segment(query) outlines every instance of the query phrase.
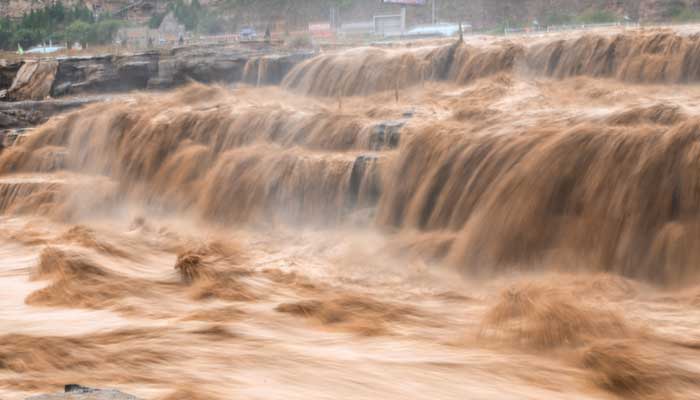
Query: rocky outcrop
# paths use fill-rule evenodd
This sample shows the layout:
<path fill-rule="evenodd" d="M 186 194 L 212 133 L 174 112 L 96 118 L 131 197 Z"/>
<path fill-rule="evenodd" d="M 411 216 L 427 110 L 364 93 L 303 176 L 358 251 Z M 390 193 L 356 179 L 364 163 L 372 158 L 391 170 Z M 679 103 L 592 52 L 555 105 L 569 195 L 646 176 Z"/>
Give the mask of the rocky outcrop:
<path fill-rule="evenodd" d="M 136 397 L 116 390 L 110 389 L 105 390 L 89 388 L 78 385 L 66 385 L 63 393 L 42 395 L 29 397 L 27 400 L 140 400 Z"/>
<path fill-rule="evenodd" d="M 148 83 L 149 88 L 165 88 L 185 83 L 190 79 L 204 83 L 221 82 L 236 82 L 241 80 L 244 67 L 247 61 L 257 55 L 248 53 L 237 48 L 197 46 L 174 49 L 168 54 L 162 55 L 159 60 L 157 74 Z"/>
<path fill-rule="evenodd" d="M 400 140 L 401 130 L 407 121 L 403 118 L 402 120 L 388 121 L 380 123 L 374 126 L 371 132 L 369 145 L 371 149 L 376 151 L 380 150 L 397 148 Z"/>
<path fill-rule="evenodd" d="M 146 88 L 149 80 L 157 74 L 158 67 L 159 53 L 155 52 L 147 52 L 147 53 L 119 56 L 108 55 L 104 56 L 63 58 L 58 60 L 59 65 L 57 74 L 52 86 L 52 96 L 57 97 L 70 94 L 122 91 Z"/>
<path fill-rule="evenodd" d="M 14 79 L 12 85 L 7 92 L 7 99 L 11 101 L 28 100 L 42 100 L 51 95 L 51 88 L 56 76 L 56 72 L 58 68 L 58 62 L 53 60 L 28 60 L 22 65 Z"/>
<path fill-rule="evenodd" d="M 92 103 L 109 99 L 101 95 L 100 97 L 90 97 L 78 99 L 32 101 L 10 102 L 0 102 L 0 131 L 10 129 L 24 128 L 40 124 L 47 121 L 51 116 Z"/>
<path fill-rule="evenodd" d="M 380 159 L 378 155 L 372 154 L 358 156 L 353 163 L 353 167 L 351 172 L 349 188 L 349 202 L 348 204 L 351 209 L 371 207 L 377 204 L 381 195 L 381 188 L 379 163 Z"/>
<path fill-rule="evenodd" d="M 243 81 L 248 83 L 269 84 L 278 84 L 291 68 L 312 55 L 308 53 L 278 54 L 268 54 L 269 50 L 258 51 L 222 46 L 193 46 L 174 50 L 170 53 L 162 55 L 158 63 L 158 74 L 148 81 L 148 88 L 165 88 L 179 85 L 191 80 L 205 83 L 220 82 L 230 83 Z"/>
<path fill-rule="evenodd" d="M 270 49 L 254 50 L 223 46 L 192 46 L 163 52 L 154 51 L 135 54 L 82 57 L 72 57 L 0 63 L 0 91 L 5 102 L 0 102 L 0 132 L 26 128 L 45 122 L 53 115 L 97 101 L 104 101 L 107 97 L 93 95 L 97 93 L 110 93 L 137 90 L 172 88 L 192 80 L 207 83 L 225 83 L 246 82 L 252 84 L 278 84 L 296 64 L 310 57 L 311 53 L 279 54 L 268 54 Z M 60 100 L 54 98 L 71 95 L 80 95 L 80 99 Z"/>
<path fill-rule="evenodd" d="M 311 53 L 271 54 L 272 49 L 247 49 L 236 46 L 190 46 L 161 52 L 155 51 L 123 55 L 109 55 L 86 57 L 65 57 L 52 60 L 26 61 L 19 67 L 5 99 L 12 101 L 43 99 L 48 96 L 54 97 L 90 93 L 120 92 L 132 90 L 165 89 L 180 85 L 192 80 L 204 83 L 231 83 L 243 81 L 258 84 L 278 84 L 293 66 L 309 57 Z M 4 68 L 0 64 L 0 90 L 8 88 L 2 85 L 3 70 L 6 85 L 13 70 L 11 65 Z"/>
<path fill-rule="evenodd" d="M 0 89 L 8 89 L 12 84 L 17 74 L 23 63 L 20 61 L 11 61 L 0 59 Z"/>

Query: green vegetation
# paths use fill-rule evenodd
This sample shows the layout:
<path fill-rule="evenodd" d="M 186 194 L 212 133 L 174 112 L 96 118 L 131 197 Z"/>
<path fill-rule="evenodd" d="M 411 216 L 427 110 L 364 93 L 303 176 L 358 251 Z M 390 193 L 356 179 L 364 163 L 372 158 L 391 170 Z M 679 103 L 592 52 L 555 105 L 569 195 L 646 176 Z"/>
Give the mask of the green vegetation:
<path fill-rule="evenodd" d="M 552 11 L 544 15 L 542 22 L 543 26 L 547 26 L 566 25 L 574 23 L 574 17 L 568 14 L 564 14 L 556 11 Z"/>
<path fill-rule="evenodd" d="M 694 10 L 686 9 L 671 18 L 675 22 L 685 22 L 700 21 L 700 10 Z"/>
<path fill-rule="evenodd" d="M 687 22 L 696 21 L 700 20 L 700 10 L 696 7 L 689 7 L 682 3 L 678 3 L 674 2 L 669 4 L 663 14 L 664 17 L 672 21 L 677 22 Z"/>
<path fill-rule="evenodd" d="M 195 31 L 207 34 L 216 34 L 225 32 L 228 21 L 221 17 L 221 15 L 215 11 L 203 8 L 198 0 L 193 0 L 188 4 L 182 0 L 176 0 L 168 4 L 168 12 L 172 12 L 179 22 L 184 25 L 188 31 Z M 157 28 L 165 15 L 160 16 L 154 16 L 149 23 L 150 28 Z"/>
<path fill-rule="evenodd" d="M 187 30 L 192 31 L 196 29 L 199 23 L 200 18 L 207 12 L 201 8 L 199 0 L 192 0 L 190 4 L 186 4 L 183 0 L 176 0 L 175 2 L 170 4 L 170 8 L 174 13 L 175 17 L 184 25 Z"/>
<path fill-rule="evenodd" d="M 585 24 L 592 24 L 611 23 L 619 21 L 620 18 L 614 13 L 609 11 L 603 10 L 588 10 L 578 16 L 574 19 L 576 23 Z"/>
<path fill-rule="evenodd" d="M 501 35 L 503 35 L 506 29 L 506 28 L 515 30 L 520 29 L 525 27 L 525 25 L 513 19 L 508 19 L 508 20 L 500 23 L 493 28 L 487 30 L 487 33 Z"/>
<path fill-rule="evenodd" d="M 218 15 L 214 13 L 204 13 L 200 17 L 198 21 L 198 25 L 197 30 L 202 33 L 210 35 L 225 33 L 229 25 L 228 21 Z"/>
<path fill-rule="evenodd" d="M 65 30 L 65 38 L 69 43 L 73 43 L 77 42 L 84 46 L 88 42 L 88 38 L 90 33 L 90 24 L 84 21 L 80 20 L 76 20 L 69 25 Z"/>
<path fill-rule="evenodd" d="M 290 46 L 294 48 L 307 48 L 312 47 L 313 43 L 311 36 L 307 34 L 299 34 L 291 37 L 287 43 Z"/>
<path fill-rule="evenodd" d="M 554 11 L 548 13 L 543 16 L 542 21 L 542 26 L 572 25 L 577 24 L 594 24 L 611 23 L 620 21 L 620 17 L 613 12 L 602 10 L 589 10 L 579 15 L 565 14 Z"/>
<path fill-rule="evenodd" d="M 166 15 L 166 13 L 156 13 L 151 16 L 149 20 L 148 25 L 150 29 L 158 29 L 160 26 L 163 20 Z"/>
<path fill-rule="evenodd" d="M 227 8 L 234 9 L 257 7 L 260 9 L 275 10 L 286 9 L 287 7 L 299 5 L 298 0 L 224 0 L 223 2 Z M 340 8 L 344 8 L 353 4 L 353 0 L 316 0 L 313 5 L 319 7 L 324 5 L 328 6 L 332 6 Z"/>
<path fill-rule="evenodd" d="M 67 41 L 71 43 L 76 42 L 83 44 L 103 44 L 111 42 L 121 23 L 108 17 L 95 21 L 92 13 L 83 3 L 72 7 L 65 7 L 60 0 L 54 4 L 26 14 L 19 20 L 0 19 L 0 48 L 9 50 L 16 49 L 18 45 L 26 48 L 51 41 L 58 44 Z"/>

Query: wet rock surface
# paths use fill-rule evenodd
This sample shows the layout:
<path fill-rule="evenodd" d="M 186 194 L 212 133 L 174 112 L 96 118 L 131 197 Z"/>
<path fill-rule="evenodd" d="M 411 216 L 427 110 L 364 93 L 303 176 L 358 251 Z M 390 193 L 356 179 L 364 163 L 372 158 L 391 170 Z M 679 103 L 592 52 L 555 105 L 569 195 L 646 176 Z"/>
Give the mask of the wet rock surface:
<path fill-rule="evenodd" d="M 0 88 L 7 90 L 12 84 L 17 74 L 23 63 L 19 61 L 0 60 Z"/>
<path fill-rule="evenodd" d="M 302 52 L 290 54 L 280 53 L 270 54 L 274 49 L 250 49 L 232 46 L 210 45 L 206 46 L 191 46 L 167 50 L 118 55 L 108 55 L 17 61 L 0 61 L 0 98 L 6 101 L 0 103 L 0 135 L 7 136 L 9 130 L 22 129 L 44 123 L 52 116 L 106 98 L 95 96 L 99 93 L 114 93 L 134 90 L 167 89 L 195 81 L 206 83 L 229 83 L 244 82 L 257 85 L 278 84 L 294 66 L 313 54 Z M 82 96 L 77 99 L 56 100 L 65 96 Z"/>
<path fill-rule="evenodd" d="M 57 97 L 72 94 L 112 91 L 122 91 L 145 88 L 150 78 L 157 74 L 159 53 L 154 52 L 122 56 L 109 55 L 94 57 L 80 57 L 59 59 L 59 68 L 51 91 L 52 97 Z"/>
<path fill-rule="evenodd" d="M 391 149 L 397 148 L 399 144 L 401 134 L 401 130 L 406 123 L 405 119 L 402 120 L 388 121 L 377 124 L 373 129 L 370 138 L 370 149 L 374 150 Z"/>
<path fill-rule="evenodd" d="M 305 52 L 290 53 L 280 52 L 273 49 L 250 49 L 237 46 L 209 45 L 205 46 L 191 46 L 161 51 L 150 51 L 139 53 L 74 57 L 60 57 L 55 59 L 31 60 L 0 65 L 0 90 L 7 90 L 6 100 L 14 101 L 27 100 L 39 100 L 48 96 L 57 97 L 90 93 L 120 92 L 132 90 L 167 89 L 193 81 L 205 83 L 233 83 L 242 81 L 259 84 L 278 84 L 293 66 L 313 55 Z M 16 88 L 24 88 L 21 92 Z"/>
<path fill-rule="evenodd" d="M 89 97 L 76 99 L 54 99 L 38 101 L 0 102 L 0 131 L 14 129 L 21 129 L 37 125 L 47 121 L 52 116 L 96 102 L 108 99 L 108 97 L 102 96 L 93 96 Z"/>
<path fill-rule="evenodd" d="M 379 162 L 379 156 L 372 154 L 361 155 L 356 158 L 353 164 L 350 178 L 349 195 L 349 205 L 353 208 L 373 206 L 378 202 L 381 194 Z M 365 203 L 360 205 L 360 199 Z"/>

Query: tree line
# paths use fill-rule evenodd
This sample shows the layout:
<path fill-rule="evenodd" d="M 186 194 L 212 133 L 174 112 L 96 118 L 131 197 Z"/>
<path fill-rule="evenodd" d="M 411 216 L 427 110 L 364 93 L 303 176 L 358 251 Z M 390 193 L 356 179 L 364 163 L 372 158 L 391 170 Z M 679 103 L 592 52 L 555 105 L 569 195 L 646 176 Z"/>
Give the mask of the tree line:
<path fill-rule="evenodd" d="M 8 50 L 16 49 L 20 46 L 25 49 L 39 44 L 52 42 L 56 44 L 71 43 L 77 42 L 83 45 L 90 44 L 102 44 L 111 43 L 122 22 L 112 18 L 108 14 L 96 19 L 91 10 L 82 3 L 77 4 L 72 7 L 66 7 L 60 0 L 41 9 L 33 10 L 17 20 L 6 18 L 0 19 L 0 48 Z"/>
<path fill-rule="evenodd" d="M 201 3 L 197 0 L 192 0 L 188 3 L 183 0 L 175 0 L 169 2 L 165 12 L 153 14 L 150 19 L 148 24 L 150 29 L 157 29 L 166 15 L 172 12 L 178 21 L 189 31 L 197 32 L 207 34 L 217 34 L 230 30 L 231 20 L 223 15 L 217 9 L 202 7 Z"/>

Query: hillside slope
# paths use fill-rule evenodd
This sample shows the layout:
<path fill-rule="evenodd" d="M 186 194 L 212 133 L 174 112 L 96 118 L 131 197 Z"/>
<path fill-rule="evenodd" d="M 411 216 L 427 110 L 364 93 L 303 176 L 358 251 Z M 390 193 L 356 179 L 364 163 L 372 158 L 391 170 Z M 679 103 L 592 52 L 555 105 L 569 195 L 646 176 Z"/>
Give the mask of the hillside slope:
<path fill-rule="evenodd" d="M 443 20 L 455 20 L 459 19 L 472 22 L 475 27 L 491 27 L 499 24 L 507 19 L 514 23 L 526 23 L 537 19 L 541 21 L 555 21 L 564 17 L 592 11 L 601 11 L 621 17 L 626 14 L 635 19 L 639 18 L 643 21 L 658 21 L 669 19 L 675 10 L 700 10 L 700 0 L 439 0 L 438 17 Z M 304 27 L 308 22 L 327 20 L 331 6 L 340 5 L 341 19 L 345 21 L 367 20 L 377 13 L 390 13 L 398 11 L 398 5 L 382 5 L 378 0 L 200 0 L 201 4 L 214 10 L 221 15 L 236 16 L 238 21 L 261 22 L 285 18 L 291 26 Z M 173 3 L 177 0 L 62 0 L 64 4 L 71 5 L 81 1 L 91 8 L 113 13 L 131 4 L 137 3 L 130 13 L 142 18 L 164 9 L 168 3 Z M 0 3 L 0 17 L 18 18 L 30 10 L 43 7 L 55 0 L 5 0 Z M 426 22 L 430 20 L 432 7 L 409 7 L 409 15 L 413 21 Z"/>

